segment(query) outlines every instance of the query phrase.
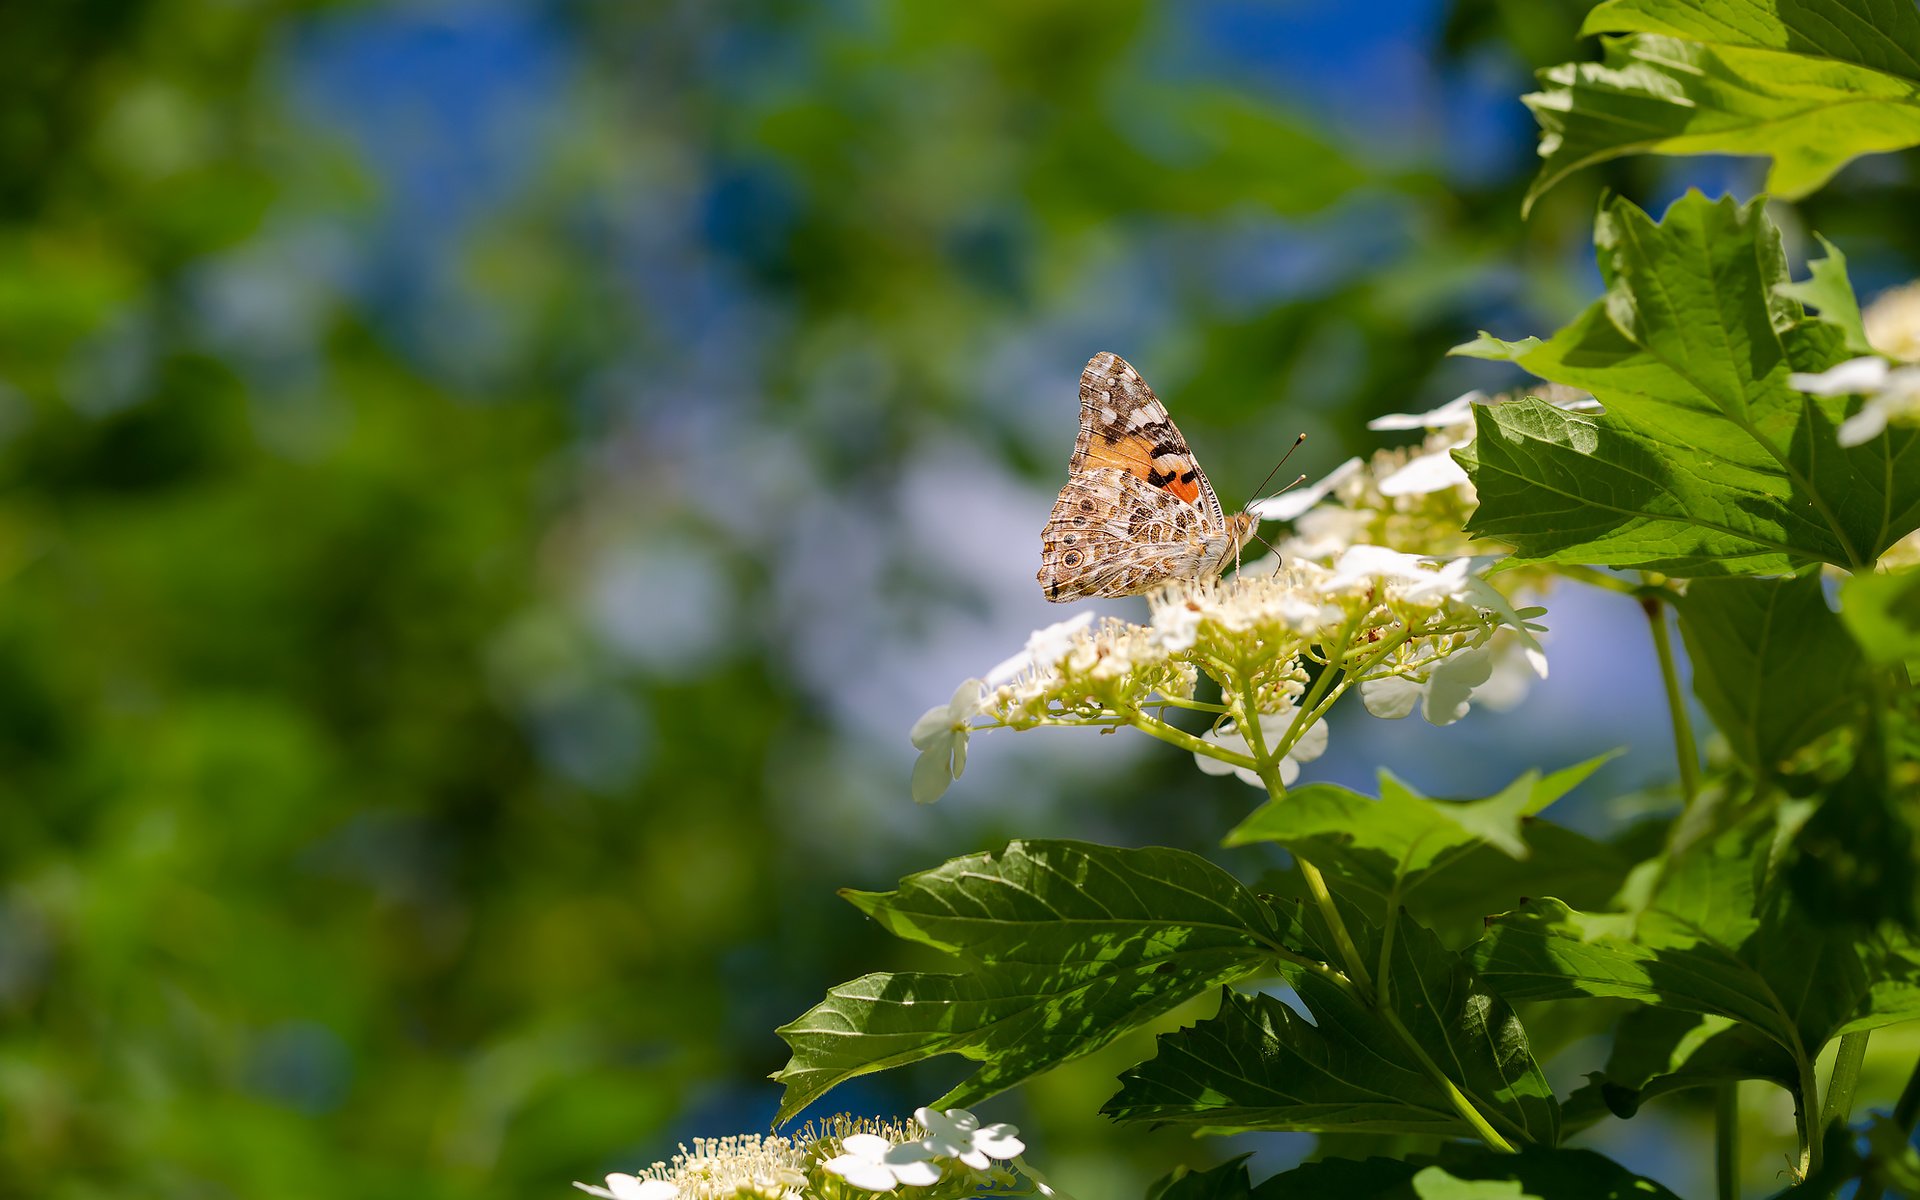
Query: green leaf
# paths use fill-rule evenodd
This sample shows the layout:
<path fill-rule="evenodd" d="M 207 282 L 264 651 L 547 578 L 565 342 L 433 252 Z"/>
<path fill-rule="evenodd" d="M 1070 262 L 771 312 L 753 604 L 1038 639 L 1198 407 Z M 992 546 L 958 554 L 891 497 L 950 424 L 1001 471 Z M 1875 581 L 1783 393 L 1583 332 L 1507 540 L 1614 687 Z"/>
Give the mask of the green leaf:
<path fill-rule="evenodd" d="M 1669 1092 L 1745 1079 L 1764 1079 L 1790 1091 L 1798 1086 L 1796 1061 L 1779 1045 L 1750 1028 L 1724 1018 L 1644 1006 L 1628 1013 L 1619 1023 L 1607 1067 L 1569 1097 L 1565 1106 L 1569 1124 L 1581 1124 L 1608 1115 L 1629 1119 L 1646 1102 Z"/>
<path fill-rule="evenodd" d="M 1785 1045 L 1793 1043 L 1795 1029 L 1778 1010 L 1762 979 L 1729 948 L 1694 934 L 1690 927 L 1659 912 L 1644 914 L 1636 921 L 1623 915 L 1578 913 L 1554 898 L 1532 901 L 1494 920 L 1472 953 L 1477 967 L 1490 984 L 1515 1000 L 1618 997 L 1699 1013 L 1716 1013 L 1749 1023 Z"/>
<path fill-rule="evenodd" d="M 1900 778 L 1920 779 L 1920 753 L 1902 740 L 1910 734 L 1906 709 L 1920 699 L 1909 690 L 1889 697 L 1892 703 L 1876 703 L 1847 773 L 1822 788 L 1817 807 L 1796 834 L 1784 875 L 1804 913 L 1819 923 L 1871 929 L 1888 920 L 1910 933 L 1920 928 L 1920 913 L 1916 913 L 1915 823 L 1920 817 L 1913 800 L 1920 792 Z"/>
<path fill-rule="evenodd" d="M 1840 332 L 1843 346 L 1849 354 L 1861 356 L 1875 353 L 1866 336 L 1862 316 L 1848 276 L 1845 256 L 1830 242 L 1816 232 L 1815 236 L 1826 253 L 1826 257 L 1808 261 L 1811 277 L 1808 281 L 1776 285 L 1776 292 L 1815 309 L 1819 320 L 1833 326 Z"/>
<path fill-rule="evenodd" d="M 1274 996 L 1227 994 L 1217 1017 L 1161 1038 L 1156 1057 L 1123 1076 L 1121 1090 L 1102 1110 L 1116 1119 L 1165 1121 L 1211 1129 L 1256 1129 L 1472 1135 L 1474 1131 L 1393 1025 L 1359 997 L 1350 983 L 1325 971 L 1297 970 L 1290 973 L 1299 998 L 1315 1018 L 1311 1024 Z M 1461 955 L 1447 951 L 1433 934 L 1403 916 L 1396 923 L 1392 955 L 1392 1010 L 1413 1041 L 1510 1140 L 1552 1144 L 1558 1138 L 1558 1106 L 1528 1047 L 1524 1030 L 1506 1002 L 1483 986 Z M 1355 918 L 1349 926 L 1370 959 L 1379 953 L 1379 932 Z"/>
<path fill-rule="evenodd" d="M 1916 1015 L 1916 961 L 1894 936 L 1817 924 L 1784 881 L 1764 878 L 1775 846 L 1770 826 L 1750 826 L 1722 835 L 1673 863 L 1645 911 L 1636 915 L 1577 913 L 1555 899 L 1536 900 L 1491 922 L 1487 935 L 1470 952 L 1487 983 L 1513 1000 L 1618 997 L 1691 1013 L 1715 1015 L 1739 1022 L 1772 1040 L 1804 1068 L 1835 1035 L 1911 1019 Z"/>
<path fill-rule="evenodd" d="M 1540 338 L 1531 336 L 1515 341 L 1502 340 L 1482 329 L 1473 341 L 1453 347 L 1448 353 L 1456 356 L 1471 357 L 1495 361 L 1517 361 L 1543 344 Z"/>
<path fill-rule="evenodd" d="M 1545 1200 L 1679 1200 L 1671 1191 L 1592 1150 L 1525 1146 L 1518 1154 L 1496 1154 L 1476 1146 L 1447 1146 L 1439 1155 L 1357 1160 L 1331 1159 L 1309 1163 L 1264 1181 L 1253 1193 L 1253 1200 L 1292 1200 L 1297 1197 L 1338 1197 L 1342 1200 L 1492 1200 L 1518 1197 Z"/>
<path fill-rule="evenodd" d="M 896 891 L 880 893 L 843 890 L 842 896 L 894 934 L 981 964 L 1092 965 L 1154 961 L 1220 952 L 1243 957 L 1264 955 L 1285 936 L 1274 911 L 1226 871 L 1192 852 L 1163 848 L 1124 849 L 1072 841 L 1013 841 L 1001 850 L 964 856 L 902 879 Z"/>
<path fill-rule="evenodd" d="M 1515 354 L 1512 361 L 1545 378 L 1592 392 L 1606 408 L 1602 414 L 1573 414 L 1533 399 L 1477 409 L 1475 442 L 1455 452 L 1477 487 L 1480 504 L 1467 530 L 1514 545 L 1519 559 L 1636 567 L 1679 575 L 1784 574 L 1813 561 L 1859 568 L 1920 523 L 1920 430 L 1898 429 L 1846 450 L 1836 445 L 1835 430 L 1858 400 L 1803 395 L 1787 384 L 1791 372 L 1822 370 L 1847 356 L 1840 330 L 1806 316 L 1797 301 L 1776 291 L 1787 279 L 1779 238 L 1757 202 L 1744 206 L 1688 193 L 1657 224 L 1627 201 L 1615 199 L 1602 212 L 1595 234 L 1608 293 L 1549 341 Z"/>
<path fill-rule="evenodd" d="M 1245 1162 L 1250 1155 L 1242 1155 L 1205 1171 L 1195 1171 L 1187 1167 L 1179 1167 L 1150 1187 L 1145 1200 L 1250 1200 L 1251 1185 Z"/>
<path fill-rule="evenodd" d="M 1860 720 L 1868 688 L 1861 652 L 1825 599 L 1818 573 L 1797 578 L 1696 580 L 1674 603 L 1692 667 L 1694 689 L 1737 757 L 1762 782 L 1778 774 L 1781 764 L 1818 737 Z"/>
<path fill-rule="evenodd" d="M 1540 73 L 1545 90 L 1524 98 L 1541 126 L 1542 169 L 1529 190 L 1526 206 L 1574 169 L 1630 153 L 1767 155 L 1773 159 L 1767 190 L 1790 199 L 1805 196 L 1855 156 L 1920 144 L 1920 18 L 1907 0 L 1700 0 L 1682 6 L 1661 0 L 1612 0 L 1591 11 L 1582 32 L 1632 34 L 1603 40 L 1604 62 L 1563 64 Z"/>
<path fill-rule="evenodd" d="M 1387 771 L 1379 772 L 1380 796 L 1377 800 L 1335 785 L 1317 784 L 1293 789 L 1283 798 L 1266 802 L 1226 836 L 1229 847 L 1267 841 L 1307 853 L 1312 860 L 1385 897 L 1410 877 L 1441 870 L 1477 846 L 1487 844 L 1514 859 L 1525 859 L 1532 851 L 1523 833 L 1523 821 L 1564 796 L 1612 756 L 1606 754 L 1543 777 L 1531 770 L 1491 797 L 1463 802 L 1428 798 Z"/>
<path fill-rule="evenodd" d="M 1841 618 L 1864 654 L 1876 664 L 1883 665 L 1920 660 L 1920 567 L 1887 573 L 1859 573 L 1850 578 L 1841 590 Z"/>
<path fill-rule="evenodd" d="M 962 956 L 973 969 L 964 974 L 873 974 L 832 989 L 825 1000 L 779 1031 L 794 1053 L 777 1078 L 787 1085 L 779 1116 L 786 1119 L 839 1083 L 856 1076 L 944 1054 L 960 1054 L 983 1065 L 939 1104 L 970 1105 L 1056 1064 L 1092 1051 L 1224 982 L 1273 969 L 1274 956 L 1303 935 L 1283 933 L 1273 911 L 1228 874 L 1195 854 L 1167 849 L 1125 850 L 1077 842 L 1014 842 L 1001 851 L 964 857 L 907 879 L 892 893 L 848 893 L 854 903 L 896 934 Z"/>

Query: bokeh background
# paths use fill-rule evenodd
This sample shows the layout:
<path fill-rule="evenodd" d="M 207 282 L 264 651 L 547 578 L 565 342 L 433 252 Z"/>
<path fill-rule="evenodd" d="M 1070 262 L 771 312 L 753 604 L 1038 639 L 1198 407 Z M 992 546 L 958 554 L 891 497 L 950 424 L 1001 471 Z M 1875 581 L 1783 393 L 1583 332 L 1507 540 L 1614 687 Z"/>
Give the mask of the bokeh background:
<path fill-rule="evenodd" d="M 1589 224 L 1603 186 L 1657 208 L 1689 185 L 1750 194 L 1762 170 L 1740 160 L 1636 160 L 1583 174 L 1519 219 L 1533 160 L 1530 71 L 1597 51 L 1576 37 L 1581 0 L 830 3 L 75 0 L 0 7 L 0 1195 L 63 1197 L 563 1197 L 568 1181 L 663 1158 L 679 1140 L 766 1128 L 785 1051 L 771 1030 L 855 974 L 936 964 L 888 940 L 834 896 L 1024 834 L 1209 848 L 1254 797 L 1156 745 L 1052 732 L 980 738 L 968 776 L 935 808 L 908 802 L 909 724 L 1059 614 L 1033 585 L 1039 531 L 1072 444 L 1079 367 L 1101 348 L 1126 354 L 1161 391 L 1229 503 L 1245 495 L 1300 430 L 1309 475 L 1379 445 L 1363 421 L 1519 379 L 1442 353 L 1475 332 L 1548 333 L 1596 293 Z M 1629 747 L 1565 818 L 1605 832 L 1654 802 L 1672 754 L 1642 617 L 1628 601 L 1569 588 L 1550 599 L 1554 674 L 1523 709 L 1439 731 L 1345 712 L 1309 777 L 1365 785 L 1383 763 L 1433 792 L 1462 795 L 1618 745 Z M 1312 1150 L 1311 1137 L 1205 1142 L 1113 1129 L 1094 1113 L 1141 1038 L 994 1102 L 1059 1182 L 1084 1198 L 1132 1197 L 1167 1167 L 1253 1148 L 1275 1169 Z M 1782 220 L 1798 253 L 1810 228 L 1841 244 L 1865 293 L 1920 274 L 1920 168 L 1912 155 L 1866 159 Z M 1691 1191 L 1705 1159 L 1682 1097 L 1592 1136 L 1639 1169 Z M 830 1110 L 902 1114 L 945 1088 L 962 1063 L 863 1079 L 829 1098 Z"/>

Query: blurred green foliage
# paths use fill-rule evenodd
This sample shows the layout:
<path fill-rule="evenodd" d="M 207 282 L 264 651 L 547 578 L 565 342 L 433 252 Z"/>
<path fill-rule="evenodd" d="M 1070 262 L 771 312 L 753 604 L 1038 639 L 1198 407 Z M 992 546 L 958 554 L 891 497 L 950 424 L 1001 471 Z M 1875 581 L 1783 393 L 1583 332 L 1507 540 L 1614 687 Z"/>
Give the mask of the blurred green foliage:
<path fill-rule="evenodd" d="M 1083 796 L 1041 766 L 998 805 L 906 812 L 907 724 L 954 683 L 942 665 L 900 661 L 926 630 L 1005 609 L 989 587 L 943 562 L 946 538 L 910 501 L 928 461 L 956 449 L 1046 490 L 1066 458 L 1078 364 L 1109 347 L 1147 366 L 1226 491 L 1256 479 L 1300 427 L 1325 465 L 1364 445 L 1359 422 L 1493 378 L 1440 354 L 1476 327 L 1549 328 L 1579 307 L 1596 190 L 1675 195 L 1671 164 L 1635 159 L 1572 180 L 1517 220 L 1534 156 L 1518 96 L 1531 69 L 1578 56 L 1581 3 L 1479 0 L 1393 9 L 1409 54 L 1366 57 L 1367 23 L 1302 6 L 745 4 L 379 5 L 89 0 L 0 11 L 0 851 L 0 1194 L 27 1196 L 525 1196 L 664 1155 L 674 1140 L 756 1127 L 772 1113 L 782 1047 L 771 1031 L 838 980 L 908 958 L 835 898 L 1006 836 L 1101 829 L 1127 843 L 1203 843 L 1225 826 L 1165 797 L 1212 794 L 1186 764 L 1150 757 Z M 1091 1114 L 1112 1086 L 1110 1062 L 1034 1084 L 1019 1119 L 1065 1185 L 1106 1196 L 1215 1149 L 1115 1132 Z M 1803 210 L 1879 283 L 1911 275 L 1920 255 L 1911 157 L 1862 162 Z M 847 1102 L 903 1112 L 948 1083 L 906 1074 Z M 1008 539 L 1006 575 L 1030 589 L 1029 541 Z M 1505 106 L 1441 103 L 1455 83 Z M 957 528 L 972 520 L 965 495 L 939 506 Z"/>

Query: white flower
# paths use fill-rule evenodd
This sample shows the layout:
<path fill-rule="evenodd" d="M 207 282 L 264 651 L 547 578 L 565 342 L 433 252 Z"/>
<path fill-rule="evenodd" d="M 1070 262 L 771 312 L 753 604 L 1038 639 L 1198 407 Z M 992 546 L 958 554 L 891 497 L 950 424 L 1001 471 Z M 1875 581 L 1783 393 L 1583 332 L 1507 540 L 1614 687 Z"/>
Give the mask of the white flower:
<path fill-rule="evenodd" d="M 993 667 L 987 674 L 985 682 L 989 689 L 1001 686 L 1024 674 L 1054 667 L 1072 648 L 1077 635 L 1089 626 L 1095 614 L 1089 610 L 1062 621 L 1051 624 L 1031 634 L 1022 650 Z"/>
<path fill-rule="evenodd" d="M 1247 511 L 1262 520 L 1291 520 L 1308 510 L 1363 469 L 1362 461 L 1356 457 L 1347 460 L 1318 482 L 1304 489 L 1293 490 L 1248 504 Z"/>
<path fill-rule="evenodd" d="M 1474 425 L 1472 407 L 1476 404 L 1489 404 L 1493 402 L 1482 392 L 1474 389 L 1428 412 L 1416 414 L 1389 414 L 1369 421 L 1366 428 L 1376 431 L 1399 431 L 1419 429 L 1442 430 Z"/>
<path fill-rule="evenodd" d="M 1882 434 L 1890 420 L 1903 424 L 1920 423 L 1920 366 L 1893 367 L 1884 359 L 1872 355 L 1846 361 L 1820 373 L 1791 373 L 1788 379 L 1790 387 L 1816 396 L 1861 395 L 1867 398 L 1861 408 L 1841 424 L 1835 439 L 1843 447 L 1857 446 Z"/>
<path fill-rule="evenodd" d="M 924 804 L 935 802 L 964 770 L 972 720 L 982 712 L 986 692 L 981 680 L 969 679 L 960 684 L 947 705 L 930 709 L 917 720 L 910 733 L 911 743 L 921 751 L 914 768 L 911 787 L 914 802 Z"/>
<path fill-rule="evenodd" d="M 1863 328 L 1868 342 L 1875 349 L 1892 358 L 1910 361 L 1920 360 L 1920 282 L 1885 290 L 1862 312 Z"/>
<path fill-rule="evenodd" d="M 1492 670 L 1488 680 L 1473 690 L 1473 701 L 1495 711 L 1504 712 L 1513 710 L 1526 698 L 1537 678 L 1544 677 L 1546 668 L 1544 654 L 1540 653 L 1536 645 L 1530 647 L 1531 635 L 1504 628 L 1497 631 L 1489 644 L 1492 656 Z"/>
<path fill-rule="evenodd" d="M 1885 359 L 1875 356 L 1864 356 L 1848 360 L 1820 373 L 1791 373 L 1788 378 L 1789 386 L 1801 392 L 1826 396 L 1874 393 L 1886 384 L 1891 368 Z"/>
<path fill-rule="evenodd" d="M 930 1186 L 938 1182 L 942 1173 L 940 1168 L 928 1160 L 931 1156 L 923 1142 L 911 1142 L 895 1145 L 883 1137 L 870 1133 L 854 1133 L 841 1139 L 842 1154 L 823 1164 L 824 1168 L 862 1189 L 879 1192 L 891 1191 L 898 1185 L 921 1187 Z"/>
<path fill-rule="evenodd" d="M 1461 558 L 1437 567 L 1424 557 L 1372 545 L 1355 545 L 1346 549 L 1334 564 L 1333 573 L 1327 584 L 1329 590 L 1355 590 L 1381 583 L 1396 597 L 1413 604 L 1436 605 L 1448 599 L 1464 600 L 1468 597 L 1471 559 Z"/>
<path fill-rule="evenodd" d="M 585 1193 L 607 1200 L 676 1200 L 680 1191 L 674 1184 L 656 1179 L 643 1180 L 628 1174 L 609 1173 L 606 1177 L 606 1188 L 577 1182 L 572 1185 Z"/>
<path fill-rule="evenodd" d="M 1454 445 L 1435 452 L 1420 455 L 1408 461 L 1405 465 L 1378 481 L 1378 488 L 1383 496 L 1423 495 L 1470 483 L 1469 475 L 1452 457 Z"/>
<path fill-rule="evenodd" d="M 1327 726 L 1322 718 L 1308 727 L 1280 761 L 1278 773 L 1282 786 L 1290 786 L 1298 777 L 1301 763 L 1321 757 L 1327 747 Z M 1298 710 L 1292 701 L 1284 699 L 1276 712 L 1262 714 L 1258 719 L 1263 738 L 1271 751 L 1292 726 Z M 1196 762 L 1203 773 L 1216 776 L 1231 774 L 1251 786 L 1260 787 L 1264 785 L 1258 774 L 1249 768 L 1236 766 L 1196 752 Z M 1253 751 L 1242 734 L 1231 719 L 1203 736 L 1203 740 L 1233 752 L 1252 757 Z"/>
<path fill-rule="evenodd" d="M 1502 712 L 1520 703 L 1536 675 L 1545 677 L 1545 658 L 1524 626 L 1498 629 L 1485 643 L 1451 651 L 1431 642 L 1417 645 L 1409 657 L 1393 667 L 1394 673 L 1361 680 L 1359 687 L 1364 707 L 1374 716 L 1389 719 L 1406 718 L 1417 706 L 1428 723 L 1443 727 L 1465 717 L 1475 701 Z"/>
<path fill-rule="evenodd" d="M 992 1160 L 1011 1160 L 1023 1153 L 1026 1145 L 1017 1137 L 1017 1127 L 1003 1123 L 982 1127 L 973 1113 L 956 1107 L 943 1113 L 924 1107 L 916 1110 L 915 1117 L 928 1132 L 920 1144 L 936 1158 L 955 1159 L 976 1170 L 987 1170 L 992 1164 Z"/>
<path fill-rule="evenodd" d="M 805 1169 L 806 1154 L 786 1138 L 751 1134 L 712 1139 L 695 1138 L 692 1152 L 682 1145 L 670 1164 L 658 1163 L 640 1175 L 609 1174 L 605 1188 L 579 1183 L 573 1186 L 603 1200 L 799 1200 L 808 1180 Z"/>
<path fill-rule="evenodd" d="M 1467 714 L 1474 689 L 1486 683 L 1492 674 L 1493 656 L 1489 647 L 1481 646 L 1447 655 L 1424 670 L 1424 679 L 1395 675 L 1361 681 L 1360 689 L 1364 706 L 1376 717 L 1395 719 L 1406 717 L 1419 702 L 1426 720 L 1437 727 L 1451 724 Z"/>
<path fill-rule="evenodd" d="M 1349 546 L 1362 541 L 1371 534 L 1377 515 L 1366 508 L 1351 508 L 1335 505 L 1322 505 L 1309 510 L 1294 521 L 1294 536 L 1281 544 L 1282 554 L 1288 558 L 1319 560 L 1332 559 Z"/>

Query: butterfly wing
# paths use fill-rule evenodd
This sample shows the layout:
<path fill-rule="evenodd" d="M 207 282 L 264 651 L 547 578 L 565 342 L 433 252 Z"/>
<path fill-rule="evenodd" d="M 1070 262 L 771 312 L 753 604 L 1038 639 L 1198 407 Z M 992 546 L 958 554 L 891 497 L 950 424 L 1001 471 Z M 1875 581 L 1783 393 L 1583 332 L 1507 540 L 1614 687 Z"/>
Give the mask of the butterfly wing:
<path fill-rule="evenodd" d="M 1218 498 L 1186 442 L 1151 389 L 1129 363 L 1111 352 L 1100 352 L 1089 361 L 1080 378 L 1081 413 L 1078 437 L 1069 465 L 1070 477 L 1099 468 L 1113 468 L 1126 472 L 1194 507 L 1202 514 L 1210 530 L 1224 530 L 1226 521 Z"/>
<path fill-rule="evenodd" d="M 1097 467 L 1073 474 L 1061 492 L 1043 532 L 1042 565 L 1036 577 L 1050 602 L 1140 594 L 1175 579 L 1197 576 L 1212 568 L 1220 539 L 1205 528 L 1204 512 L 1169 490 L 1150 483 L 1130 471 L 1114 467 Z"/>

